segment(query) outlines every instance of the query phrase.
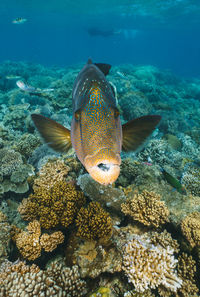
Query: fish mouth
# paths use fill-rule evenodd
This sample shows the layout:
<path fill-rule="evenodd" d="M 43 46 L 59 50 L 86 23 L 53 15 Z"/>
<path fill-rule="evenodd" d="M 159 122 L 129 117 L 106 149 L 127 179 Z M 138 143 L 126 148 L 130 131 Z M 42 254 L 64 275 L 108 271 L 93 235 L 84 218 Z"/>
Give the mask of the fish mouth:
<path fill-rule="evenodd" d="M 99 153 L 93 156 L 87 156 L 84 161 L 85 167 L 88 172 L 94 180 L 101 184 L 107 185 L 111 184 L 116 181 L 120 173 L 120 169 L 121 159 L 119 154 L 110 153 L 108 157 L 104 157 L 103 159 L 99 159 L 98 156 L 102 154 L 100 154 Z M 102 149 L 101 152 L 102 153 Z"/>

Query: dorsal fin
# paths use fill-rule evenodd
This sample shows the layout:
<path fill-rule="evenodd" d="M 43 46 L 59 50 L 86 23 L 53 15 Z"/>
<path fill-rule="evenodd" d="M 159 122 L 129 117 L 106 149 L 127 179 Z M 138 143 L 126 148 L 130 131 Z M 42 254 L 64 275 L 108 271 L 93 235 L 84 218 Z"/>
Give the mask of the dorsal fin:
<path fill-rule="evenodd" d="M 94 63 L 104 74 L 105 76 L 108 75 L 111 68 L 111 65 L 110 64 L 98 63 Z"/>
<path fill-rule="evenodd" d="M 87 64 L 93 64 L 92 60 L 93 59 L 89 58 Z"/>

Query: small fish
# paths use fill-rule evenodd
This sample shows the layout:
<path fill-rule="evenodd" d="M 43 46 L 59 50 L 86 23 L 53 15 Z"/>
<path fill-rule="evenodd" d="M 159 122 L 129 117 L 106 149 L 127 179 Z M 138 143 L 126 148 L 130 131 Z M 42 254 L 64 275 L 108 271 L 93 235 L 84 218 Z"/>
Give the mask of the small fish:
<path fill-rule="evenodd" d="M 11 22 L 14 24 L 22 24 L 26 22 L 27 20 L 28 19 L 24 18 L 19 17 L 15 19 Z"/>
<path fill-rule="evenodd" d="M 73 116 L 71 126 L 71 131 L 67 129 L 58 123 L 44 116 L 36 114 L 32 114 L 32 118 L 34 123 L 41 135 L 48 145 L 57 151 L 62 152 L 68 151 L 73 146 L 77 156 L 93 179 L 101 184 L 107 185 L 115 182 L 119 175 L 120 171 L 121 158 L 120 156 L 121 150 L 128 151 L 134 151 L 143 143 L 152 132 L 161 120 L 161 116 L 157 115 L 149 115 L 134 119 L 123 125 L 122 126 L 114 92 L 106 77 L 111 67 L 110 65 L 101 63 L 95 64 L 90 59 L 79 73 L 74 83 L 72 95 L 73 107 Z"/>
<path fill-rule="evenodd" d="M 162 168 L 161 167 L 161 171 L 164 177 L 168 183 L 180 193 L 184 195 L 188 194 L 187 193 L 186 190 L 183 185 L 179 182 L 179 180 L 174 177 Z"/>
<path fill-rule="evenodd" d="M 21 78 L 21 76 L 15 75 L 8 75 L 7 74 L 6 79 L 11 80 L 16 80 L 20 78 Z"/>
<path fill-rule="evenodd" d="M 18 80 L 16 83 L 16 84 L 22 91 L 29 92 L 31 93 L 36 91 L 36 88 L 34 87 L 32 87 L 26 84 L 21 80 Z"/>

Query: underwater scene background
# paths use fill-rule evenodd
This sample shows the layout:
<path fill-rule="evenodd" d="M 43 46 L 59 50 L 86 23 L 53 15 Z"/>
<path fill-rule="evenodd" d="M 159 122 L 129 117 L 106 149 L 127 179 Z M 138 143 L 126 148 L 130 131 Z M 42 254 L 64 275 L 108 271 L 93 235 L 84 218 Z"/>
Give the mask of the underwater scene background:
<path fill-rule="evenodd" d="M 200 3 L 195 0 L 177 0 L 157 1 L 153 0 L 99 1 L 68 1 L 60 0 L 40 1 L 10 0 L 0 2 L 0 25 L 1 35 L 0 58 L 0 296 L 31 297 L 39 296 L 96 297 L 147 297 L 200 297 L 200 99 Z M 78 159 L 72 149 L 63 154 L 57 153 L 44 144 L 31 119 L 31 114 L 40 114 L 54 120 L 70 129 L 73 114 L 72 90 L 75 79 L 89 57 L 95 62 L 110 63 L 112 67 L 106 78 L 113 88 L 122 123 L 147 115 L 161 115 L 162 119 L 148 140 L 138 151 L 121 154 L 122 160 L 119 178 L 112 185 L 104 186 L 93 180 Z"/>

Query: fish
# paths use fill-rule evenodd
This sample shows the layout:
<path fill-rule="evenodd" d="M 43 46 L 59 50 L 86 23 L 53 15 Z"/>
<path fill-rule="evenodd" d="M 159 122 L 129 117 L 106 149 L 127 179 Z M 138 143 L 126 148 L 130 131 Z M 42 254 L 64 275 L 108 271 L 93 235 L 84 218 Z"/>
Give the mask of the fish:
<path fill-rule="evenodd" d="M 121 154 L 122 150 L 127 152 L 136 150 L 141 146 L 156 127 L 161 119 L 161 115 L 149 115 L 140 117 L 132 120 L 122 125 L 120 119 L 120 113 L 118 109 L 113 89 L 106 78 L 112 65 L 100 63 L 93 63 L 90 58 L 76 78 L 73 86 L 72 95 L 73 113 L 71 125 L 71 130 L 64 127 L 60 124 L 44 116 L 37 114 L 32 114 L 32 119 L 42 138 L 50 147 L 57 151 L 66 153 L 72 146 L 78 158 L 92 178 L 100 184 L 107 185 L 114 183 L 120 174 Z"/>
<path fill-rule="evenodd" d="M 161 168 L 161 171 L 166 181 L 175 189 L 181 194 L 186 195 L 187 193 L 185 188 L 178 179 L 177 179 L 165 170 L 166 169 Z"/>
<path fill-rule="evenodd" d="M 45 96 L 45 93 L 49 93 L 55 90 L 53 88 L 49 88 L 43 89 L 33 87 L 26 84 L 21 80 L 18 80 L 16 83 L 16 84 L 22 91 L 27 92 L 31 95 L 36 95 L 41 96 L 39 95 Z"/>
<path fill-rule="evenodd" d="M 14 24 L 22 24 L 26 22 L 28 20 L 25 18 L 19 17 L 15 19 L 11 22 Z"/>
<path fill-rule="evenodd" d="M 16 80 L 22 77 L 18 75 L 7 75 L 5 78 L 8 80 Z"/>

